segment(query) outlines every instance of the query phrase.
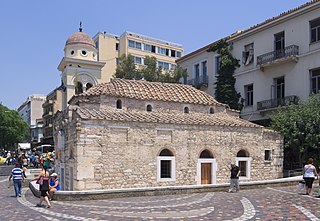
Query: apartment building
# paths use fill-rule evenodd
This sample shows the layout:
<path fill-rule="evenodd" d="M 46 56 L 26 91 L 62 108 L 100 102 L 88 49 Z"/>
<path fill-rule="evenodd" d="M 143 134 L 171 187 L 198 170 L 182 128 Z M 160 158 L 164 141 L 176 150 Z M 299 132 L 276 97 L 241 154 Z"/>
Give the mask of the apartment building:
<path fill-rule="evenodd" d="M 45 101 L 46 95 L 35 94 L 28 97 L 25 102 L 19 106 L 17 110 L 22 119 L 28 124 L 30 131 L 30 138 L 31 136 L 30 142 L 35 143 L 36 143 L 40 142 L 43 135 L 42 127 L 43 125 L 42 116 L 43 112 L 42 105 Z"/>
<path fill-rule="evenodd" d="M 232 55 L 240 61 L 240 67 L 236 69 L 235 74 L 236 81 L 235 88 L 241 95 L 244 100 L 244 107 L 240 114 L 242 118 L 258 123 L 267 124 L 273 111 L 279 107 L 288 105 L 290 103 L 296 103 L 299 98 L 304 100 L 308 98 L 311 93 L 319 93 L 320 89 L 320 0 L 314 0 L 290 10 L 251 27 L 245 30 L 237 31 L 226 38 L 228 43 L 232 45 Z M 188 77 L 183 79 L 183 83 L 192 85 L 214 96 L 215 88 L 214 86 L 220 65 L 220 56 L 215 52 L 206 52 L 211 46 L 218 43 L 220 39 L 195 51 L 188 54 L 177 60 L 177 63 L 188 71 Z"/>
<path fill-rule="evenodd" d="M 147 56 L 152 56 L 156 57 L 158 66 L 163 68 L 165 70 L 171 69 L 175 67 L 175 60 L 179 58 L 183 55 L 183 49 L 182 45 L 175 43 L 131 32 L 124 32 L 121 36 L 110 34 L 105 32 L 103 33 L 99 32 L 93 37 L 96 47 L 98 50 L 98 60 L 107 64 L 102 68 L 103 81 L 105 82 L 109 81 L 109 80 L 114 74 L 121 55 L 126 55 L 130 54 L 134 56 L 134 60 L 135 64 L 139 67 L 144 65 L 144 58 Z"/>
<path fill-rule="evenodd" d="M 43 128 L 43 133 L 42 144 L 49 144 L 54 145 L 53 134 L 53 127 L 54 115 L 57 111 L 61 111 L 62 109 L 62 87 L 60 86 L 49 93 L 46 97 L 46 101 L 42 104 L 43 112 L 42 118 L 44 123 Z"/>

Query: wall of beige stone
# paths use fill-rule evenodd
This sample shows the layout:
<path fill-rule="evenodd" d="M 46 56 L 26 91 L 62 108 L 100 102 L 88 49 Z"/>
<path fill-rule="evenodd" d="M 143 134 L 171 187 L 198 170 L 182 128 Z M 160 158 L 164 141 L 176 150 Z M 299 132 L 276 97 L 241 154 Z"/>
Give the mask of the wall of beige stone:
<path fill-rule="evenodd" d="M 197 184 L 197 164 L 201 151 L 206 149 L 212 152 L 218 166 L 216 179 L 218 183 L 229 182 L 229 165 L 234 159 L 239 150 L 244 149 L 248 151 L 252 159 L 251 164 L 251 180 L 262 180 L 282 177 L 282 164 L 283 158 L 282 137 L 275 133 L 262 128 L 252 128 L 186 125 L 178 125 L 143 123 L 120 123 L 102 120 L 79 120 L 74 117 L 69 125 L 70 136 L 67 142 L 64 161 L 67 172 L 69 167 L 74 167 L 74 190 L 105 189 L 185 185 L 192 185 Z M 176 180 L 171 182 L 157 182 L 157 156 L 165 147 L 174 153 L 176 160 Z M 267 162 L 263 159 L 265 149 L 270 149 L 272 153 L 272 160 Z M 74 159 L 70 160 L 67 155 L 74 149 Z M 66 187 L 70 182 L 66 173 Z"/>

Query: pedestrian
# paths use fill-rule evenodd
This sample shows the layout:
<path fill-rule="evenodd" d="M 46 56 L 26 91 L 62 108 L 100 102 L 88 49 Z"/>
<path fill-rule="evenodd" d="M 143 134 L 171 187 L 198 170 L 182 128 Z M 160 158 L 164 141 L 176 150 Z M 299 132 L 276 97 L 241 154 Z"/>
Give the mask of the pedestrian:
<path fill-rule="evenodd" d="M 58 177 L 57 173 L 52 173 L 50 177 L 49 186 L 50 184 L 49 196 L 49 200 L 52 200 L 53 198 L 54 193 L 55 193 L 60 190 L 60 181 Z"/>
<path fill-rule="evenodd" d="M 306 190 L 306 195 L 310 195 L 312 190 L 312 186 L 315 179 L 318 175 L 317 171 L 314 165 L 313 164 L 314 162 L 313 158 L 309 158 L 308 162 L 309 163 L 305 165 L 303 169 L 303 179 L 305 180 Z"/>
<path fill-rule="evenodd" d="M 234 192 L 234 187 L 236 192 L 240 191 L 239 190 L 239 184 L 240 168 L 238 166 L 233 163 L 231 163 L 231 167 L 230 170 L 231 174 L 230 179 L 230 187 L 229 192 Z"/>
<path fill-rule="evenodd" d="M 41 193 L 40 200 L 41 201 L 37 204 L 35 205 L 38 207 L 42 207 L 42 202 L 45 201 L 47 205 L 46 208 L 51 208 L 51 204 L 48 197 L 49 185 L 49 172 L 47 171 L 47 167 L 43 167 L 43 170 L 40 172 L 38 177 L 32 180 L 37 180 L 37 184 L 39 184 L 39 189 Z"/>
<path fill-rule="evenodd" d="M 13 184 L 15 192 L 15 196 L 17 197 L 21 197 L 22 183 L 26 177 L 25 172 L 20 168 L 18 163 L 15 163 L 15 167 L 11 172 L 11 174 L 9 178 L 9 183 L 13 177 Z"/>

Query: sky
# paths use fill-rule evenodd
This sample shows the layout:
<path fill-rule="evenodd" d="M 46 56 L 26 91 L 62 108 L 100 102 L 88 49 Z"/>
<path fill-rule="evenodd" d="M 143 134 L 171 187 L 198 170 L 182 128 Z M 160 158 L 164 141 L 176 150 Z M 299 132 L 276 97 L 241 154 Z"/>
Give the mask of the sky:
<path fill-rule="evenodd" d="M 73 33 L 78 31 L 80 21 L 82 21 L 83 31 L 92 37 L 100 31 L 120 35 L 126 31 L 133 32 L 176 43 L 182 44 L 186 54 L 240 30 L 246 29 L 267 19 L 306 3 L 309 0 L 231 0 L 227 1 L 209 0 L 163 0 L 159 1 L 151 0 L 123 0 L 119 1 L 101 0 L 90 1 L 86 0 L 57 0 L 53 1 L 35 0 L 9 0 L 0 2 L 0 103 L 11 109 L 16 109 L 32 94 L 47 94 L 60 85 L 60 73 L 57 68 L 63 56 L 65 43 L 68 37 Z"/>

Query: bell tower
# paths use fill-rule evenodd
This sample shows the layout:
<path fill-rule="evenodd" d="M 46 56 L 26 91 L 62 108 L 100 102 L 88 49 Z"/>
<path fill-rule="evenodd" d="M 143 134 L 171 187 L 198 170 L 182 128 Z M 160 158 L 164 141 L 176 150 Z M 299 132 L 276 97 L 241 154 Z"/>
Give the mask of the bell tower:
<path fill-rule="evenodd" d="M 83 32 L 82 23 L 80 23 L 79 31 L 74 33 L 70 36 L 68 38 L 65 44 L 64 51 L 64 56 L 59 64 L 58 69 L 61 73 L 61 81 L 63 85 L 62 110 L 66 109 L 68 102 L 73 95 L 82 93 L 94 86 L 101 83 L 101 70 L 104 66 L 106 62 L 99 62 L 97 58 L 97 49 L 92 38 L 87 34 Z"/>

